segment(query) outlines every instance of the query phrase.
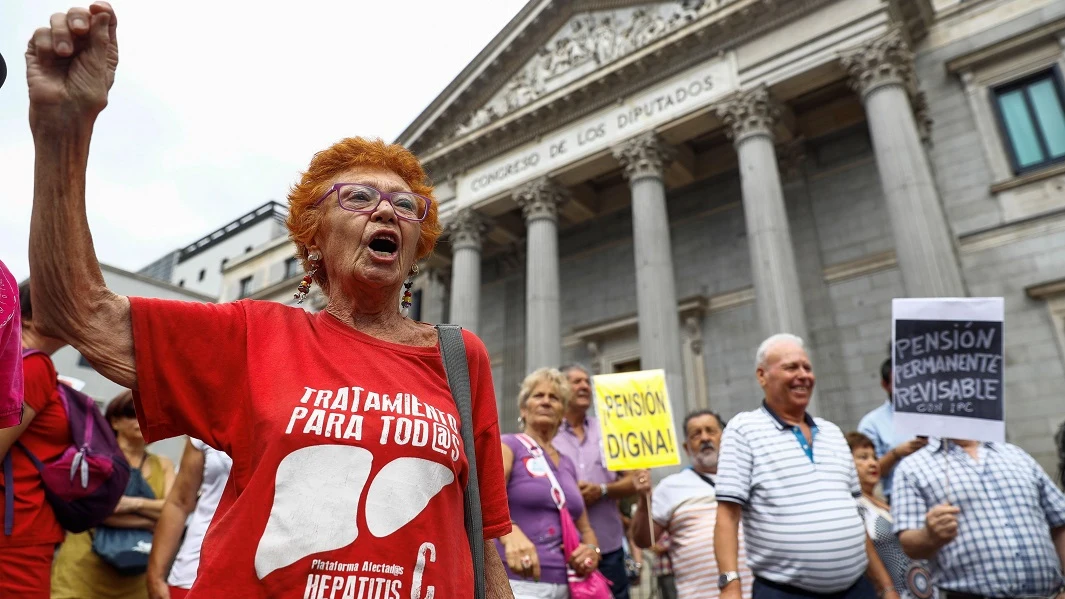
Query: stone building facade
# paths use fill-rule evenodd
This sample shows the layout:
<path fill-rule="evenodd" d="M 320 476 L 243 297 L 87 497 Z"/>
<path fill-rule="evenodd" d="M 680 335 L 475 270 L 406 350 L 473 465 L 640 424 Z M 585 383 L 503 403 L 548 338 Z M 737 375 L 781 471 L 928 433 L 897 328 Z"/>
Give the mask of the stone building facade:
<path fill-rule="evenodd" d="M 531 368 L 578 360 L 601 372 L 664 367 L 675 407 L 711 406 L 729 416 L 757 405 L 760 397 L 753 374 L 755 347 L 769 333 L 789 331 L 808 339 L 819 378 L 815 411 L 849 430 L 884 399 L 877 367 L 888 354 L 892 297 L 1002 296 L 1006 307 L 1006 405 L 1008 438 L 1052 466 L 1052 429 L 1065 418 L 1065 123 L 1061 75 L 1065 67 L 1065 2 L 1046 0 L 693 0 L 660 2 L 532 0 L 397 139 L 421 156 L 435 182 L 447 236 L 418 279 L 424 320 L 451 320 L 478 332 L 491 352 L 504 430 L 514 429 L 518 383 Z"/>

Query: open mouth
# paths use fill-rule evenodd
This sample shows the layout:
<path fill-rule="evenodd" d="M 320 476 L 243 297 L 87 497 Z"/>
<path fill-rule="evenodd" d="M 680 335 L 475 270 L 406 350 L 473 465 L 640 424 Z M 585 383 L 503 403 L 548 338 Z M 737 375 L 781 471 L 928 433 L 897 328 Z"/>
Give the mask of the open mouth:
<path fill-rule="evenodd" d="M 389 256 L 395 254 L 398 249 L 398 238 L 391 232 L 384 231 L 375 233 L 369 244 L 370 250 L 377 254 Z"/>

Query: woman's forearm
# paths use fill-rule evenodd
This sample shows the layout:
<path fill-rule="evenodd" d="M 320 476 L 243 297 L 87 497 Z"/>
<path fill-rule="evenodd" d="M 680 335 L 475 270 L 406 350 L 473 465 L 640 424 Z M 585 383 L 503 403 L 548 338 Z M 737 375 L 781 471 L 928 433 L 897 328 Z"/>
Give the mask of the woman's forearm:
<path fill-rule="evenodd" d="M 103 521 L 104 525 L 114 528 L 129 528 L 150 530 L 154 530 L 157 521 L 134 514 L 114 514 Z"/>
<path fill-rule="evenodd" d="M 154 529 L 153 543 L 148 565 L 148 578 L 165 579 L 165 578 L 180 547 L 181 540 L 188 514 L 177 505 L 171 502 L 166 502 L 163 507 Z"/>
<path fill-rule="evenodd" d="M 142 516 L 155 520 L 159 519 L 166 503 L 166 499 L 141 499 L 136 508 L 135 513 Z"/>
<path fill-rule="evenodd" d="M 75 346 L 104 376 L 125 387 L 133 388 L 136 384 L 128 300 L 107 290 L 94 249 L 86 215 L 85 196 L 86 172 L 92 124 L 75 121 L 62 128 L 50 127 L 34 130 L 35 152 L 34 193 L 30 232 L 29 254 L 32 299 L 36 326 L 45 334 L 59 338 Z"/>

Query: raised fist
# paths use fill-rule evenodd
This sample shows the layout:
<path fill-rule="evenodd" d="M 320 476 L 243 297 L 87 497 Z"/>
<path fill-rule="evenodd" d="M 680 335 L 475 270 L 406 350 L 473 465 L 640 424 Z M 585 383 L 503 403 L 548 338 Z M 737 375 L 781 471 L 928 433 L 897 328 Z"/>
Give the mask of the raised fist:
<path fill-rule="evenodd" d="M 65 127 L 82 123 L 91 124 L 107 103 L 109 89 L 113 83 L 118 62 L 117 19 L 111 6 L 105 2 L 95 2 L 88 8 L 72 8 L 66 13 L 52 14 L 49 26 L 36 29 L 29 43 L 26 54 L 27 80 L 29 91 L 31 128 L 54 126 Z"/>

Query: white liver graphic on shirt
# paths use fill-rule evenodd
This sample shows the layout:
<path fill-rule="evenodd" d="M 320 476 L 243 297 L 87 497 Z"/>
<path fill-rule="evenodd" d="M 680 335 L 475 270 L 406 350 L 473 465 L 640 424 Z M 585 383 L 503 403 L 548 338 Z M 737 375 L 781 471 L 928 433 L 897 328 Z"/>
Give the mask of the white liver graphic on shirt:
<path fill-rule="evenodd" d="M 262 579 L 275 570 L 285 567 L 310 554 L 337 549 L 351 544 L 358 536 L 356 511 L 372 465 L 373 456 L 368 450 L 344 445 L 318 445 L 299 449 L 286 456 L 279 465 L 276 473 L 274 501 L 266 527 L 257 549 L 254 562 L 257 576 Z"/>
<path fill-rule="evenodd" d="M 366 509 L 366 519 L 369 530 L 375 537 L 385 537 L 398 530 L 419 515 L 442 488 L 454 481 L 454 472 L 441 464 L 420 458 L 404 457 L 395 460 L 385 465 L 374 479 L 367 494 Z"/>
<path fill-rule="evenodd" d="M 276 570 L 286 567 L 311 554 L 338 549 L 353 543 L 358 538 L 357 509 L 371 469 L 373 455 L 365 449 L 341 445 L 321 445 L 298 449 L 284 458 L 277 468 L 274 499 L 269 518 L 255 555 L 255 571 L 260 580 Z M 370 533 L 379 538 L 392 534 L 417 517 L 440 490 L 454 481 L 454 473 L 442 464 L 419 458 L 403 457 L 386 464 L 374 478 L 366 497 L 366 520 Z"/>

